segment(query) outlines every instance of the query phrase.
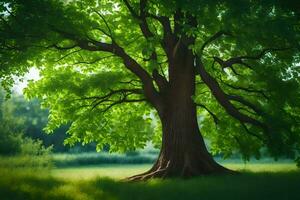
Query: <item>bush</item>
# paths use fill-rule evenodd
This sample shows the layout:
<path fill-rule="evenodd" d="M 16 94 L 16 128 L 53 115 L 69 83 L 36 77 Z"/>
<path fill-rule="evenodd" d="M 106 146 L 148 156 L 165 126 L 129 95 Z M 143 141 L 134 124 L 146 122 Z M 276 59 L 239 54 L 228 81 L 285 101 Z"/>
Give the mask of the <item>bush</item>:
<path fill-rule="evenodd" d="M 14 131 L 7 120 L 3 120 L 3 118 L 1 122 L 0 120 L 0 155 L 14 155 L 20 152 L 21 151 L 22 135 L 18 134 L 14 134 L 13 131 Z"/>
<path fill-rule="evenodd" d="M 45 148 L 40 140 L 34 140 L 30 138 L 25 137 L 21 134 L 9 134 L 5 137 L 1 136 L 6 140 L 1 141 L 1 145 L 4 144 L 4 146 L 1 146 L 1 152 L 2 156 L 0 158 L 0 168 L 21 168 L 19 167 L 26 168 L 52 168 L 52 158 L 51 153 L 52 147 Z"/>

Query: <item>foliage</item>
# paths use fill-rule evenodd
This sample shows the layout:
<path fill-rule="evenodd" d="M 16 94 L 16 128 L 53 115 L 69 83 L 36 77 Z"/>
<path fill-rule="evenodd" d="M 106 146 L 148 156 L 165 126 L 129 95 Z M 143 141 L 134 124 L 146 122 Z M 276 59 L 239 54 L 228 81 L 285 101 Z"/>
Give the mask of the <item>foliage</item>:
<path fill-rule="evenodd" d="M 166 55 L 164 46 L 168 34 L 175 38 L 174 46 L 185 41 L 193 54 L 196 66 L 200 59 L 203 66 L 202 77 L 197 76 L 197 88 L 193 98 L 196 104 L 206 105 L 199 108 L 199 121 L 203 135 L 210 141 L 212 153 L 221 153 L 227 157 L 237 151 L 243 154 L 245 161 L 253 155 L 259 159 L 261 149 L 266 147 L 272 156 L 277 157 L 281 155 L 295 157 L 300 147 L 299 123 L 300 117 L 299 58 L 299 12 L 296 1 L 267 0 L 254 2 L 249 0 L 241 1 L 201 0 L 181 1 L 130 1 L 131 8 L 122 1 L 105 0 L 101 1 L 17 0 L 4 0 L 0 5 L 2 11 L 0 41 L 2 47 L 0 51 L 2 85 L 7 89 L 12 83 L 12 75 L 23 75 L 32 65 L 40 70 L 42 79 L 30 83 L 25 92 L 28 98 L 36 97 L 42 100 L 42 106 L 49 108 L 49 120 L 46 130 L 50 132 L 63 125 L 71 124 L 66 142 L 72 144 L 79 142 L 84 144 L 95 141 L 99 151 L 107 144 L 111 144 L 111 151 L 125 151 L 143 147 L 149 140 L 159 145 L 160 137 L 158 133 L 161 127 L 152 108 L 154 104 L 145 93 L 149 89 L 161 92 L 160 84 L 155 79 L 156 72 L 168 81 L 170 56 Z M 203 80 L 203 74 L 212 78 L 214 85 Z M 168 21 L 171 30 L 166 29 Z M 152 60 L 155 51 L 157 58 Z M 142 2 L 146 4 L 143 9 Z M 142 28 L 148 25 L 148 29 Z"/>

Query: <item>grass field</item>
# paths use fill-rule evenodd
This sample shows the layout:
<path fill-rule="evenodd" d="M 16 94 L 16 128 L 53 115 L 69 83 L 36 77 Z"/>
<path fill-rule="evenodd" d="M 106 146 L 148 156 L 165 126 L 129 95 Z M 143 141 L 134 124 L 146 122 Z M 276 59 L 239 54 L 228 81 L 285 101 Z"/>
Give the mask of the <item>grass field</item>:
<path fill-rule="evenodd" d="M 100 177 L 110 178 L 115 179 L 120 179 L 128 177 L 139 173 L 144 172 L 152 166 L 149 164 L 130 164 L 114 165 L 108 164 L 110 165 L 99 165 L 91 166 L 75 167 L 59 168 L 52 170 L 51 174 L 55 177 L 60 178 L 66 179 L 79 180 L 83 179 L 85 180 Z M 284 172 L 297 171 L 298 169 L 294 163 L 287 163 L 283 162 L 277 163 L 255 163 L 247 164 L 232 162 L 227 162 L 223 165 L 231 169 L 248 172 L 258 172 L 262 173 L 265 172 L 269 173 L 276 172 Z"/>
<path fill-rule="evenodd" d="M 144 171 L 150 167 L 150 165 L 107 165 L 83 167 L 58 168 L 50 171 L 28 170 L 20 170 L 2 169 L 0 172 L 0 200 L 7 200 L 77 200 L 163 200 L 190 200 L 194 199 L 213 200 L 231 200 L 240 199 L 244 200 L 265 199 L 279 200 L 300 199 L 300 172 L 293 163 L 254 163 L 245 165 L 240 163 L 225 163 L 226 166 L 234 169 L 244 171 L 239 175 L 201 177 L 185 180 L 176 179 L 168 180 L 154 180 L 147 182 L 133 183 L 129 183 L 118 180 L 120 179 Z"/>

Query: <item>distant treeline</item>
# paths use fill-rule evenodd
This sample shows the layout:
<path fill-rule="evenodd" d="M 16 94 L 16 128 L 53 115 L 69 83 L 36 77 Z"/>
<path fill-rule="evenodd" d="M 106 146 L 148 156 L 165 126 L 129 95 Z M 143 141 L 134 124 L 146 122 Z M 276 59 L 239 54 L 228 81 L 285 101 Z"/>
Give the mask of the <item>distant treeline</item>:
<path fill-rule="evenodd" d="M 0 136 L 3 135 L 2 146 L 3 150 L 2 154 L 6 152 L 9 154 L 9 148 L 15 148 L 13 144 L 12 145 L 14 139 L 10 136 L 5 139 L 10 141 L 4 141 L 4 135 L 11 134 L 13 133 L 13 135 L 21 134 L 26 137 L 36 140 L 41 140 L 45 147 L 53 146 L 51 151 L 58 152 L 74 152 L 72 153 L 80 152 L 95 151 L 96 144 L 90 144 L 83 146 L 80 143 L 72 147 L 63 144 L 64 140 L 67 136 L 66 132 L 70 126 L 66 125 L 55 130 L 53 134 L 46 135 L 43 129 L 47 123 L 49 110 L 45 109 L 41 109 L 40 101 L 36 100 L 27 101 L 23 96 L 14 94 L 8 99 L 6 101 L 4 91 L 0 89 Z"/>
<path fill-rule="evenodd" d="M 130 153 L 123 154 L 119 154 L 115 153 L 111 154 L 106 152 L 96 153 L 87 153 L 73 154 L 69 153 L 55 154 L 53 156 L 53 164 L 57 167 L 81 166 L 89 165 L 112 164 L 135 164 L 154 163 L 157 158 L 159 151 L 157 150 L 147 150 L 149 151 L 128 152 Z"/>

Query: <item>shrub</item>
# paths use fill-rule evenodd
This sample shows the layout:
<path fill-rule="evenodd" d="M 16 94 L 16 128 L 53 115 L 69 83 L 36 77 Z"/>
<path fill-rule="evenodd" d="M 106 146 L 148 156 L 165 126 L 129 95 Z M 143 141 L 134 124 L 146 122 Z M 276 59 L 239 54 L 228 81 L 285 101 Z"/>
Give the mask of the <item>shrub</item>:
<path fill-rule="evenodd" d="M 0 155 L 14 155 L 20 152 L 21 150 L 22 136 L 19 134 L 14 134 L 6 120 L 2 120 L 4 121 L 0 121 Z"/>
<path fill-rule="evenodd" d="M 30 138 L 25 137 L 21 134 L 10 134 L 5 137 L 11 139 L 10 143 L 4 143 L 6 140 L 4 142 L 0 141 L 5 144 L 2 148 L 0 160 L 0 168 L 21 168 L 19 167 L 26 168 L 52 168 L 52 158 L 51 153 L 52 147 L 45 148 L 40 140 L 34 140 Z"/>

